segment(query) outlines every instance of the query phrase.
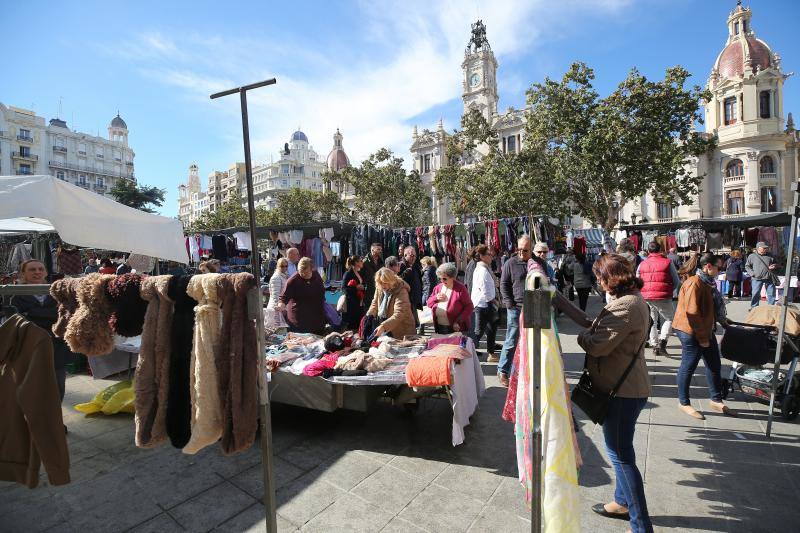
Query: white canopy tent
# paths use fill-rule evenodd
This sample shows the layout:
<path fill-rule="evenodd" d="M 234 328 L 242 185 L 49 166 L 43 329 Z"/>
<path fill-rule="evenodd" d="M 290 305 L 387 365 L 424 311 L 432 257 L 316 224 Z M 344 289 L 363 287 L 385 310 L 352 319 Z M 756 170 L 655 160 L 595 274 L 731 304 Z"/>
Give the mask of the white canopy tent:
<path fill-rule="evenodd" d="M 110 199 L 50 176 L 37 175 L 33 176 L 0 176 L 0 233 L 20 233 L 57 231 L 63 241 L 73 245 L 136 253 L 186 264 L 188 259 L 182 225 L 179 220 L 143 212 L 120 204 Z"/>

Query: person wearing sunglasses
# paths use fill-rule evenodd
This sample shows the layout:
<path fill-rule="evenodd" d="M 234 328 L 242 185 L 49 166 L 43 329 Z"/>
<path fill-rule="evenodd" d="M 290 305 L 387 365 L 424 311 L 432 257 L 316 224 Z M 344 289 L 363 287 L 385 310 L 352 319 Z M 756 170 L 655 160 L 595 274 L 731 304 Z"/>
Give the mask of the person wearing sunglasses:
<path fill-rule="evenodd" d="M 434 289 L 426 304 L 433 312 L 434 329 L 436 333 L 445 334 L 460 332 L 468 335 L 471 331 L 471 318 L 474 309 L 470 295 L 465 285 L 456 279 L 457 269 L 455 263 L 445 263 L 438 267 L 436 272 L 440 282 Z"/>
<path fill-rule="evenodd" d="M 501 303 L 506 310 L 506 334 L 497 369 L 498 377 L 503 387 L 508 387 L 510 373 L 512 368 L 513 358 L 519 336 L 519 321 L 528 270 L 528 262 L 531 258 L 532 240 L 528 235 L 522 235 L 517 242 L 516 253 L 505 262 L 501 270 L 500 289 Z"/>

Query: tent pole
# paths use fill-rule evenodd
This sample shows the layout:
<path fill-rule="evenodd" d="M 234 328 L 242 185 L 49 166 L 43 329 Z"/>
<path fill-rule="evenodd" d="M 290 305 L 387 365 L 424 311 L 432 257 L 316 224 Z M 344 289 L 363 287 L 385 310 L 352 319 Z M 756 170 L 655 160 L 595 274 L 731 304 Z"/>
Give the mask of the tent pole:
<path fill-rule="evenodd" d="M 774 415 L 775 399 L 778 386 L 778 379 L 781 363 L 781 358 L 783 349 L 785 329 L 785 325 L 789 303 L 789 290 L 791 286 L 793 259 L 797 229 L 798 215 L 800 211 L 800 190 L 798 190 L 798 183 L 796 182 L 791 185 L 793 193 L 793 205 L 791 214 L 790 237 L 786 263 L 783 300 L 781 308 L 781 316 L 779 324 L 778 339 L 775 355 L 767 425 L 766 430 L 766 437 L 770 438 Z"/>
<path fill-rule="evenodd" d="M 258 251 L 254 199 L 247 101 L 246 94 L 248 90 L 275 84 L 277 79 L 271 79 L 232 89 L 211 95 L 211 99 L 238 93 L 240 97 L 245 162 L 248 211 L 251 242 L 251 261 L 252 273 L 256 280 L 257 294 L 254 299 L 257 303 L 255 312 L 258 353 L 258 377 L 260 425 L 261 434 L 260 438 L 264 489 L 264 501 L 266 529 L 268 533 L 277 533 L 276 505 L 273 466 L 271 412 L 266 379 L 266 368 L 264 354 L 264 334 L 263 307 L 260 288 L 260 257 Z"/>

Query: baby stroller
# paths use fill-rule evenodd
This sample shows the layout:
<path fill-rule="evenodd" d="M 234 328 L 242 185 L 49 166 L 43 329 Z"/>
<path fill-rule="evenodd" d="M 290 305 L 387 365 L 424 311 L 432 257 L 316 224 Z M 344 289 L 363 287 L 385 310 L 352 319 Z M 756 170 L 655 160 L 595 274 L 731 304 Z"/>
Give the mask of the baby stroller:
<path fill-rule="evenodd" d="M 721 356 L 734 362 L 728 377 L 722 380 L 722 394 L 724 399 L 737 387 L 744 394 L 764 403 L 768 403 L 772 389 L 774 356 L 777 345 L 778 328 L 776 326 L 775 311 L 779 312 L 780 306 L 763 306 L 777 309 L 766 309 L 748 314 L 746 323 L 731 322 L 727 327 L 720 346 Z M 781 358 L 781 365 L 790 364 L 787 371 L 779 370 L 775 399 L 784 420 L 794 420 L 800 413 L 800 379 L 795 374 L 798 360 L 800 341 L 800 323 L 798 312 L 791 309 L 786 322 L 784 345 Z"/>

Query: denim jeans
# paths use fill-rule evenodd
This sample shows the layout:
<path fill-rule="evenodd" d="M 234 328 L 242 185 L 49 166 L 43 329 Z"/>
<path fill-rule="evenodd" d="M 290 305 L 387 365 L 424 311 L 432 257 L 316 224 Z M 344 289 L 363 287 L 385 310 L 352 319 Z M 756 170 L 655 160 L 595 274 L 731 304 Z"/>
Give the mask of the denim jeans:
<path fill-rule="evenodd" d="M 752 291 L 751 304 L 751 309 L 758 306 L 760 304 L 761 296 L 761 289 L 763 285 L 766 289 L 767 303 L 774 306 L 776 289 L 775 284 L 768 280 L 762 280 L 752 279 L 751 282 Z"/>
<path fill-rule="evenodd" d="M 652 532 L 653 528 L 648 512 L 641 473 L 637 467 L 633 442 L 636 420 L 647 402 L 647 398 L 627 398 L 615 397 L 610 400 L 608 413 L 603 423 L 603 431 L 607 454 L 615 470 L 616 484 L 614 499 L 616 503 L 627 507 L 629 512 L 631 529 L 633 533 Z"/>
<path fill-rule="evenodd" d="M 675 332 L 682 344 L 682 357 L 680 366 L 677 373 L 678 396 L 680 404 L 685 406 L 690 404 L 690 390 L 691 380 L 701 358 L 704 360 L 706 377 L 708 384 L 711 401 L 722 402 L 721 362 L 719 349 L 716 338 L 712 333 L 709 347 L 703 348 L 694 337 L 684 332 L 677 330 Z"/>
<path fill-rule="evenodd" d="M 484 331 L 486 334 L 486 344 L 488 354 L 495 354 L 495 343 L 497 326 L 496 315 L 496 309 L 490 304 L 486 307 L 479 307 L 474 310 L 473 323 L 473 329 L 471 336 L 477 350 Z"/>
<path fill-rule="evenodd" d="M 512 368 L 513 360 L 519 336 L 519 320 L 521 311 L 518 307 L 511 309 L 507 309 L 507 319 L 505 340 L 501 352 L 497 369 L 498 374 L 502 374 L 507 377 L 509 376 Z"/>

